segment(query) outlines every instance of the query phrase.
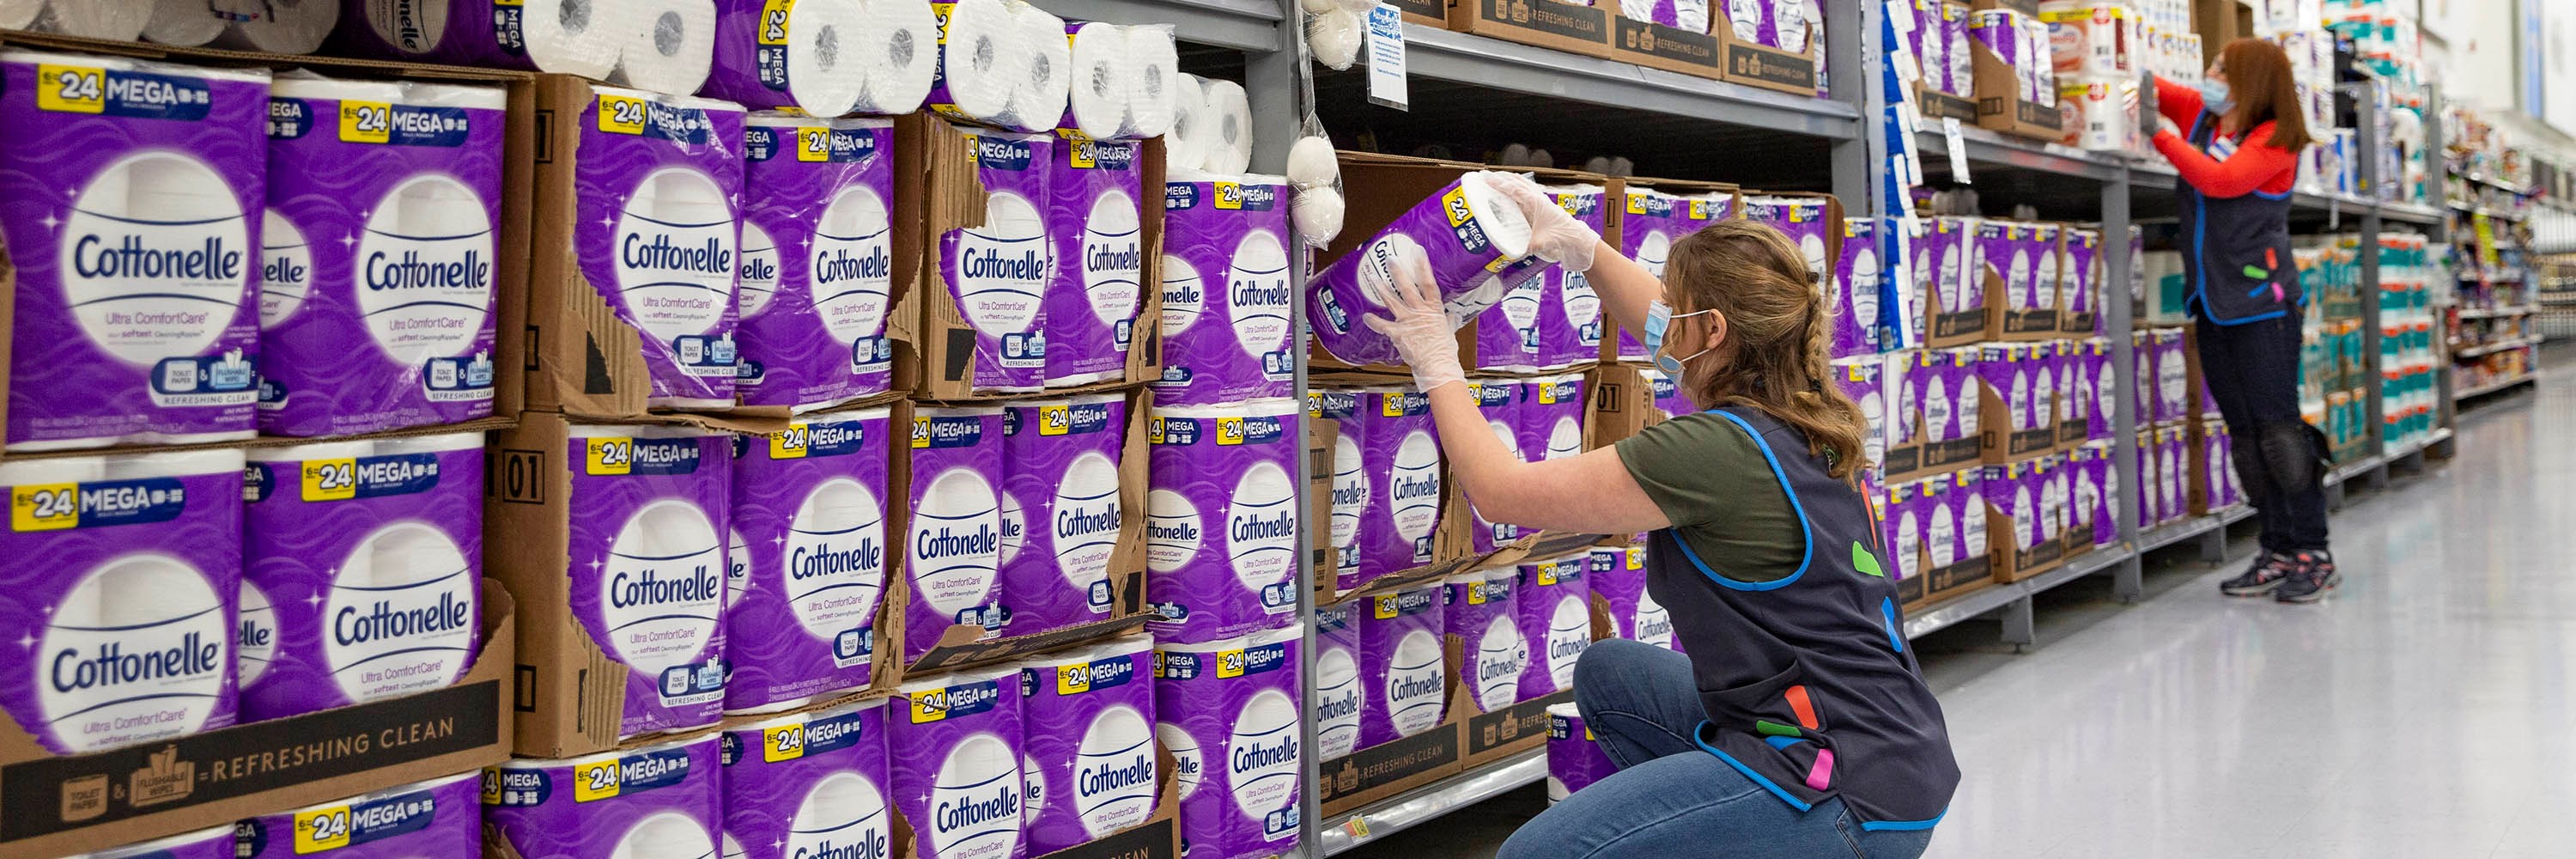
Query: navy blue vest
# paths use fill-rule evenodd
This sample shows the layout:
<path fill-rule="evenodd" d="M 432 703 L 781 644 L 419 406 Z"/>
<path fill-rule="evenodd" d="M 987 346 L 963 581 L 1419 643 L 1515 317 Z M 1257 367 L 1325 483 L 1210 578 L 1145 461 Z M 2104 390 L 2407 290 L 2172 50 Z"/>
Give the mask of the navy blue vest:
<path fill-rule="evenodd" d="M 2281 317 L 2306 301 L 2292 254 L 2289 232 L 2290 194 L 2273 195 L 2257 190 L 2236 198 L 2211 198 L 2185 181 L 2175 184 L 2179 200 L 2179 222 L 2188 296 L 2187 309 L 2220 325 L 2235 325 Z M 2194 122 L 2187 142 L 2205 152 L 2211 150 L 2220 118 L 2205 111 Z M 2240 146 L 2266 145 L 2263 141 L 2241 140 Z"/>
<path fill-rule="evenodd" d="M 1670 528 L 1650 533 L 1649 593 L 1667 608 L 1692 668 L 1708 721 L 1699 726 L 1696 742 L 1800 811 L 1837 795 L 1867 829 L 1928 829 L 1943 815 L 1959 777 L 1940 710 L 1904 641 L 1902 613 L 1881 550 L 1873 513 L 1858 491 L 1832 476 L 1800 432 L 1756 408 L 1730 405 L 1709 411 L 1740 426 L 1758 443 L 1805 529 L 1806 557 L 1792 576 L 1765 582 L 1739 582 L 1711 569 Z"/>

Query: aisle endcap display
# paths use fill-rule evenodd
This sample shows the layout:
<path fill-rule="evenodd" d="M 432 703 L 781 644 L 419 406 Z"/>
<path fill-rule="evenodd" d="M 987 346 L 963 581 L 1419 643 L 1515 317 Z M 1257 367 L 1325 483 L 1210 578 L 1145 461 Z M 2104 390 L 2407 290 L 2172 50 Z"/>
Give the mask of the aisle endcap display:
<path fill-rule="evenodd" d="M 511 754 L 517 605 L 498 581 L 485 580 L 480 591 L 482 647 L 471 669 L 450 686 L 424 692 L 80 755 L 53 755 L 12 720 L 0 719 L 0 766 L 9 776 L 0 787 L 0 853 L 17 856 L 66 855 L 239 821 L 243 819 L 480 768 L 506 760 Z"/>

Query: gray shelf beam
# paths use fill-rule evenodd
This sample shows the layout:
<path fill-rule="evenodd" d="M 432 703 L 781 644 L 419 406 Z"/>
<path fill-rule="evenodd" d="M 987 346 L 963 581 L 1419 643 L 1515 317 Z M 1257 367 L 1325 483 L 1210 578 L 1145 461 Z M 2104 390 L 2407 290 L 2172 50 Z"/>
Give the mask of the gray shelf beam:
<path fill-rule="evenodd" d="M 1782 130 L 1837 140 L 1858 140 L 1863 126 L 1852 104 L 1831 99 L 1797 96 L 1490 38 L 1409 23 L 1404 26 L 1408 70 L 1411 75 L 1509 91 L 1718 122 Z"/>
<path fill-rule="evenodd" d="M 1322 856 L 1335 855 L 1545 778 L 1548 772 L 1544 749 L 1509 758 L 1503 763 L 1464 773 L 1363 809 L 1329 827 L 1320 828 L 1316 842 Z M 1348 825 L 1355 819 L 1360 826 Z"/>
<path fill-rule="evenodd" d="M 1284 28 L 1295 40 L 1299 27 L 1281 27 L 1288 10 L 1275 0 L 1038 0 L 1035 4 L 1060 17 L 1125 24 L 1169 23 L 1175 25 L 1175 36 L 1182 41 L 1258 53 L 1281 51 L 1284 44 L 1281 35 Z"/>

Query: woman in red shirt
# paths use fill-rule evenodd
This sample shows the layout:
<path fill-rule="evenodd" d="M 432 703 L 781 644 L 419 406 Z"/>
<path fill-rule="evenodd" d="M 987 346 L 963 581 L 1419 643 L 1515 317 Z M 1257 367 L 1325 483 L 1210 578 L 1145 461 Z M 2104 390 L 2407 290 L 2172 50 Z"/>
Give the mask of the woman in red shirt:
<path fill-rule="evenodd" d="M 2198 90 L 2155 79 L 2161 122 L 2152 142 L 2180 173 L 2180 239 L 2200 361 L 2208 388 L 2237 444 L 2232 458 L 2243 485 L 2262 522 L 2261 551 L 2247 573 L 2222 583 L 2222 592 L 2236 596 L 2273 595 L 2282 602 L 2306 603 L 2319 600 L 2340 581 L 2330 553 L 2322 478 L 2324 439 L 2301 417 L 2297 393 L 2304 297 L 2289 240 L 2288 217 L 2299 152 L 2311 143 L 2287 56 L 2271 42 L 2248 38 L 2228 43 Z"/>

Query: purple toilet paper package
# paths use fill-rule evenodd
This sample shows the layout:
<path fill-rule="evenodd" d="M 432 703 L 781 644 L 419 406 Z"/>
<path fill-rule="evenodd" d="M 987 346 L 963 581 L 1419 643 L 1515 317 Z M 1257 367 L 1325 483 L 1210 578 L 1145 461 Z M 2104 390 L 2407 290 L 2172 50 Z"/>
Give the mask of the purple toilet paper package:
<path fill-rule="evenodd" d="M 1980 405 L 1977 399 L 1980 347 L 1969 346 L 1947 349 L 1925 349 L 1908 383 L 1919 389 L 1926 441 L 1943 442 L 1976 437 L 1980 426 Z"/>
<path fill-rule="evenodd" d="M 1546 788 L 1550 803 L 1561 801 L 1572 794 L 1615 773 L 1618 769 L 1598 744 L 1575 704 L 1568 702 L 1547 707 L 1549 726 L 1545 755 L 1548 765 Z"/>
<path fill-rule="evenodd" d="M 1045 297 L 1045 384 L 1051 387 L 1064 387 L 1122 378 L 1143 294 L 1144 248 L 1141 224 L 1141 144 L 1133 141 L 1094 140 L 1063 130 L 1048 163 L 1049 236 L 1053 244 L 1054 274 Z M 1288 291 L 1283 279 L 1277 290 L 1284 306 Z"/>
<path fill-rule="evenodd" d="M 1638 367 L 1638 372 L 1646 379 L 1654 406 L 1668 418 L 1692 413 L 1697 410 L 1675 379 L 1652 367 Z"/>
<path fill-rule="evenodd" d="M 628 737 L 709 726 L 719 721 L 725 692 L 723 607 L 729 564 L 726 518 L 732 500 L 731 446 L 726 435 L 674 427 L 574 425 L 566 460 L 573 470 L 569 508 L 570 606 L 574 616 L 608 657 L 628 667 L 619 736 Z"/>
<path fill-rule="evenodd" d="M 407 859 L 411 857 L 480 856 L 483 844 L 480 772 L 469 772 L 391 788 L 292 811 L 249 818 L 236 825 L 239 852 L 222 854 L 240 859 L 281 859 L 324 852 L 333 859 Z"/>
<path fill-rule="evenodd" d="M 479 650 L 485 455 L 482 432 L 250 449 L 243 534 L 242 625 L 239 677 L 241 719 L 246 722 L 285 717 L 447 686 L 470 669 Z"/>
<path fill-rule="evenodd" d="M 2041 502 L 2046 469 L 2043 458 L 2007 464 L 1983 466 L 1979 491 L 1986 507 L 2009 518 L 2013 528 L 2009 534 L 1989 535 L 1989 539 L 2002 539 L 2018 551 L 2031 551 L 2045 540 Z"/>
<path fill-rule="evenodd" d="M 2071 549 L 2094 545 L 2097 533 L 2101 488 L 2099 476 L 2094 470 L 2096 466 L 2107 461 L 2105 448 L 2085 444 L 2066 452 L 2063 473 L 2065 492 L 2063 500 L 2062 529 Z"/>
<path fill-rule="evenodd" d="M 1309 417 L 1336 421 L 1339 425 L 1331 460 L 1330 516 L 1328 537 L 1335 550 L 1335 581 L 1358 581 L 1360 523 L 1370 507 L 1375 481 L 1364 466 L 1357 438 L 1350 431 L 1350 424 L 1357 412 L 1359 395 L 1355 389 L 1317 389 L 1308 391 Z"/>
<path fill-rule="evenodd" d="M 2042 478 L 2040 498 L 2040 510 L 2044 526 L 2043 541 L 2062 541 L 2069 529 L 2072 488 L 2071 474 L 2069 469 L 2070 457 L 2065 453 L 2056 453 L 2042 459 Z"/>
<path fill-rule="evenodd" d="M 260 427 L 271 435 L 342 435 L 478 419 L 492 415 L 495 293 L 501 273 L 495 269 L 505 93 L 496 87 L 334 80 L 290 73 L 272 84 L 260 297 Z M 337 131 L 344 112 L 363 117 L 382 110 L 384 127 L 352 134 Z"/>
<path fill-rule="evenodd" d="M 1585 449 L 1584 422 L 1588 409 L 1583 373 L 1535 377 L 1524 380 L 1521 409 L 1521 430 L 1520 449 L 1524 457 L 1533 462 L 1566 458 L 1581 454 Z"/>
<path fill-rule="evenodd" d="M 1921 354 L 1913 350 L 1884 353 L 1880 359 L 1880 389 L 1883 399 L 1883 415 L 1882 450 L 1919 443 L 1922 423 L 1921 392 L 1915 368 Z"/>
<path fill-rule="evenodd" d="M 2153 347 L 2156 353 L 2155 394 L 2155 413 L 2157 422 L 2162 423 L 2185 420 L 2188 416 L 2187 383 L 2188 370 L 2184 356 L 2185 340 L 2182 328 L 2153 328 Z"/>
<path fill-rule="evenodd" d="M 1020 134 L 956 125 L 953 131 L 966 137 L 978 160 L 977 176 L 987 194 L 983 222 L 979 227 L 949 230 L 937 237 L 938 273 L 963 320 L 976 331 L 975 355 L 967 371 L 971 387 L 978 392 L 1037 392 L 1046 383 L 1046 298 L 1057 264 L 1053 234 L 1058 229 L 1079 229 L 1078 225 L 1056 223 L 1050 203 L 1056 140 L 1050 133 Z"/>
<path fill-rule="evenodd" d="M 1988 519 L 1986 513 L 1986 483 L 1983 468 L 1968 468 L 1952 473 L 1938 498 L 1938 505 L 1932 512 L 1926 542 L 1932 551 L 1931 566 L 1937 570 L 1958 563 L 1973 562 L 1986 557 L 1989 546 Z M 2008 539 L 2010 535 L 1996 535 Z"/>
<path fill-rule="evenodd" d="M 1289 627 L 1210 643 L 1157 645 L 1155 685 L 1156 735 L 1175 758 L 1183 852 L 1194 859 L 1253 859 L 1297 852 L 1302 789 L 1299 656 L 1300 629 Z"/>
<path fill-rule="evenodd" d="M 1470 396 L 1476 401 L 1488 427 L 1509 453 L 1516 458 L 1524 455 L 1520 447 L 1520 400 L 1524 387 L 1518 380 L 1480 378 L 1469 380 Z M 1521 538 L 1521 529 L 1517 524 L 1489 522 L 1471 503 L 1471 550 L 1479 555 L 1510 544 Z"/>
<path fill-rule="evenodd" d="M 1357 391 L 1355 414 L 1342 423 L 1341 432 L 1357 442 L 1364 474 L 1384 489 L 1371 495 L 1358 523 L 1356 575 L 1337 582 L 1342 591 L 1355 590 L 1382 576 L 1430 563 L 1446 493 L 1444 463 L 1427 396 L 1407 388 L 1367 388 Z"/>
<path fill-rule="evenodd" d="M 871 682 L 878 609 L 882 603 L 889 558 L 886 524 L 890 462 L 899 439 L 885 406 L 809 415 L 779 433 L 737 437 L 732 472 L 732 560 L 725 614 L 726 627 L 757 633 L 728 636 L 726 712 L 753 713 L 786 709 L 866 687 Z"/>
<path fill-rule="evenodd" d="M 1883 362 L 1875 356 L 1835 360 L 1832 364 L 1836 387 L 1860 409 L 1867 426 L 1863 439 L 1863 451 L 1870 470 L 1874 472 L 1884 466 L 1886 442 L 1889 432 L 1887 421 L 1888 408 L 1882 380 Z"/>
<path fill-rule="evenodd" d="M 2057 308 L 2062 278 L 2061 229 L 2055 224 L 2024 225 L 2025 253 L 2029 260 L 2030 275 L 2024 287 L 2024 294 L 2015 301 L 2018 307 L 2027 309 L 2052 310 Z"/>
<path fill-rule="evenodd" d="M 1176 643 L 1212 641 L 1297 624 L 1296 557 L 1303 549 L 1297 525 L 1304 509 L 1294 477 L 1302 445 L 1296 435 L 1295 400 L 1271 399 L 1226 406 L 1155 409 L 1151 425 L 1150 490 L 1147 501 L 1148 600 L 1156 611 L 1147 623 L 1158 641 Z"/>
<path fill-rule="evenodd" d="M 889 804 L 890 783 L 887 741 L 887 699 L 874 699 L 812 712 L 786 715 L 725 730 L 721 740 L 724 856 L 745 859 L 813 859 L 817 857 L 893 857 Z"/>
<path fill-rule="evenodd" d="M 1544 267 L 1537 319 L 1537 346 L 1534 356 L 1538 369 L 1557 369 L 1598 361 L 1603 328 L 1601 301 L 1585 273 L 1568 271 L 1558 264 Z M 1601 185 L 1548 185 L 1552 198 L 1577 221 L 1600 233 L 1606 228 L 1606 191 Z"/>
<path fill-rule="evenodd" d="M 1422 732 L 1443 722 L 1448 688 L 1442 638 L 1445 632 L 1444 587 L 1436 583 L 1408 590 L 1370 595 L 1353 602 L 1351 621 L 1357 632 L 1362 708 L 1357 748 L 1366 748 Z"/>
<path fill-rule="evenodd" d="M 1366 611 L 1371 599 L 1365 597 L 1355 601 L 1316 608 L 1313 666 L 1315 697 L 1309 717 L 1315 721 L 1319 760 L 1330 761 L 1347 755 L 1355 749 L 1361 729 L 1363 702 L 1368 692 L 1361 680 L 1358 634 L 1354 613 Z"/>
<path fill-rule="evenodd" d="M 909 503 L 911 511 L 905 542 L 905 575 L 911 592 L 906 612 L 904 663 L 909 664 L 929 652 L 952 626 L 981 627 L 981 638 L 997 637 L 1004 621 L 999 568 L 1006 541 L 1001 496 L 1004 480 L 1003 410 L 1002 406 L 917 407 L 911 434 Z"/>
<path fill-rule="evenodd" d="M 269 75 L 263 70 L 221 70 L 109 58 L 12 51 L 0 55 L 0 114 L 14 130 L 0 146 L 0 238 L 12 249 L 17 282 L 7 443 L 12 451 L 212 441 L 250 436 L 255 428 L 258 307 Z M 74 80 L 86 96 L 60 97 L 58 79 Z"/>
<path fill-rule="evenodd" d="M 1003 423 L 1002 555 L 999 567 L 1007 635 L 1025 635 L 1107 618 L 1115 611 L 1109 566 L 1122 538 L 1122 463 L 1128 423 L 1128 401 L 1123 393 L 1112 393 L 1006 404 Z"/>
<path fill-rule="evenodd" d="M 724 821 L 720 732 L 711 732 L 664 743 L 558 760 L 516 758 L 483 771 L 484 822 L 522 859 L 630 859 L 643 856 L 704 857 L 717 855 Z"/>
<path fill-rule="evenodd" d="M 1020 670 L 1014 665 L 1005 665 L 930 676 L 902 684 L 888 704 L 888 751 L 894 804 L 915 832 L 914 854 L 922 859 L 1016 859 L 1027 854 L 1022 832 L 1026 808 L 1021 750 L 1024 734 Z"/>
<path fill-rule="evenodd" d="M 1590 583 L 1587 574 L 1591 563 L 1589 552 L 1518 566 L 1514 595 L 1516 623 L 1528 650 L 1527 666 L 1519 681 L 1518 699 L 1527 702 L 1572 688 L 1574 665 L 1591 642 Z"/>
<path fill-rule="evenodd" d="M 1455 574 L 1443 578 L 1443 624 L 1446 635 L 1461 641 L 1461 680 L 1481 710 L 1492 713 L 1521 700 L 1519 683 L 1530 662 L 1530 644 L 1520 631 L 1516 596 L 1517 568 L 1506 568 Z"/>
<path fill-rule="evenodd" d="M 1162 299 L 1163 375 L 1152 383 L 1159 405 L 1205 405 L 1294 395 L 1290 339 L 1293 294 L 1287 252 L 1290 242 L 1285 181 L 1282 177 L 1192 174 L 1183 171 L 1166 183 L 1161 283 Z"/>
<path fill-rule="evenodd" d="M 1400 256 L 1425 259 L 1445 299 L 1459 299 L 1485 287 L 1492 277 L 1523 266 L 1531 231 L 1518 206 L 1492 187 L 1486 171 L 1464 173 L 1314 276 L 1310 285 L 1309 318 L 1316 342 L 1334 357 L 1352 365 L 1401 363 L 1392 343 L 1363 321 L 1369 315 L 1385 315 L 1384 306 L 1372 297 L 1391 287 L 1391 268 Z"/>
<path fill-rule="evenodd" d="M 2063 266 L 2060 279 L 2061 331 L 2083 334 L 2096 333 L 2101 323 L 2098 315 L 2100 300 L 2099 266 L 2102 239 L 2099 231 L 2068 228 L 2065 232 Z"/>
<path fill-rule="evenodd" d="M 737 302 L 735 292 L 741 264 L 738 201 L 744 199 L 744 113 L 732 103 L 594 85 L 595 99 L 580 115 L 573 254 L 581 273 L 625 323 L 638 330 L 651 377 L 651 405 L 724 409 L 735 404 Z"/>
<path fill-rule="evenodd" d="M 1970 254 L 1963 289 L 1972 290 L 1999 285 L 2000 293 L 1985 294 L 1978 306 L 1997 302 L 2010 312 L 2031 310 L 2027 303 L 2033 276 L 2030 243 L 2031 224 L 1989 219 L 1979 221 L 1969 241 Z"/>
<path fill-rule="evenodd" d="M 1879 319 L 1882 233 L 1882 221 L 1874 218 L 1845 218 L 1842 224 L 1840 258 L 1832 271 L 1834 333 L 1831 355 L 1836 358 L 1875 355 L 1879 350 Z"/>
<path fill-rule="evenodd" d="M 735 381 L 744 405 L 814 409 L 884 392 L 890 383 L 892 348 L 886 333 L 892 293 L 890 214 L 893 194 L 893 132 L 890 119 L 856 117 L 825 119 L 759 112 L 746 119 L 744 201 L 740 243 L 738 363 Z"/>
<path fill-rule="evenodd" d="M 1646 546 L 1637 544 L 1623 547 L 1596 547 L 1589 552 L 1590 565 L 1587 574 L 1592 592 L 1607 606 L 1614 637 L 1644 642 L 1680 651 L 1680 642 L 1672 633 L 1670 614 L 1654 600 L 1646 588 Z"/>
<path fill-rule="evenodd" d="M 1156 810 L 1158 785 L 1153 641 L 1147 636 L 1130 636 L 1100 645 L 1031 658 L 1021 665 L 1026 810 L 1023 824 L 1027 855 L 1035 856 L 1086 843 L 1140 824 Z"/>
<path fill-rule="evenodd" d="M 1931 261 L 1932 305 L 1926 312 L 1935 319 L 1925 327 L 1925 336 L 1947 336 L 1957 326 L 1977 327 L 1983 324 L 1985 279 L 1970 262 L 1975 258 L 1973 237 L 1981 227 L 1979 219 L 1944 216 L 1932 219 L 1932 228 L 1921 242 L 1927 245 L 1926 255 Z M 1941 319 L 1949 319 L 1950 325 L 1939 324 Z"/>
<path fill-rule="evenodd" d="M 2083 388 L 2083 377 L 2088 369 L 2083 342 L 2071 340 L 2056 340 L 2047 342 L 2053 370 L 2056 431 L 2061 444 L 2075 441 L 2089 427 L 2093 402 L 2089 395 L 2079 395 Z"/>
<path fill-rule="evenodd" d="M 81 854 L 75 859 L 239 859 L 238 825 L 223 825 L 213 828 L 188 832 L 149 841 Z"/>
<path fill-rule="evenodd" d="M 1811 197 L 1751 197 L 1746 200 L 1746 217 L 1768 224 L 1784 234 L 1799 249 L 1813 282 L 1821 286 L 1833 284 L 1832 265 L 1836 262 L 1831 247 L 1832 233 L 1844 224 L 1829 223 L 1826 199 Z"/>
<path fill-rule="evenodd" d="M 2043 365 L 2035 356 L 2030 343 L 1988 343 L 1983 345 L 1976 371 L 1979 383 L 1997 396 L 2004 408 L 2002 415 L 1981 415 L 1980 422 L 1993 422 L 1999 418 L 2009 423 L 1996 429 L 2019 433 L 2045 428 L 2053 432 L 2053 426 L 2041 427 L 2036 420 L 2037 405 L 2042 399 L 2042 391 L 2053 389 L 2053 381 L 2045 379 Z M 1981 409 L 1974 399 L 1961 404 L 1964 409 Z"/>
<path fill-rule="evenodd" d="M 0 554 L 44 561 L 0 567 L 0 622 L 19 633 L 20 658 L 0 678 L 0 706 L 42 746 L 59 754 L 79 754 L 225 728 L 235 723 L 237 602 L 242 578 L 243 456 L 237 449 L 49 459 L 16 459 L 0 464 L 0 484 L 17 500 L 12 529 L 0 533 Z M 154 671 L 140 670 L 147 656 Z"/>
<path fill-rule="evenodd" d="M 2118 498 L 2117 473 L 2113 459 L 2115 449 L 2108 441 L 2088 443 L 2078 450 L 2087 451 L 2077 476 L 2076 503 L 2090 509 L 2091 537 L 2095 546 L 2106 546 L 2118 541 L 2119 531 L 2117 516 Z"/>
<path fill-rule="evenodd" d="M 1641 186 L 1629 186 L 1624 191 L 1624 206 L 1619 233 L 1620 252 L 1638 263 L 1657 278 L 1662 277 L 1673 243 L 1704 225 L 1690 220 L 1691 204 L 1689 200 Z M 1646 361 L 1652 357 L 1634 332 L 1622 327 L 1616 353 L 1617 361 Z"/>
<path fill-rule="evenodd" d="M 2157 489 L 2161 507 L 2168 519 L 2179 519 L 2188 515 L 2187 474 L 2189 467 L 2187 434 L 2183 426 L 2176 425 L 2158 429 Z"/>
<path fill-rule="evenodd" d="M 2119 387 L 2114 372 L 2109 341 L 2101 336 L 2082 340 L 2081 353 L 2074 359 L 2077 387 L 2075 395 L 2089 398 L 2087 440 L 2107 440 L 2111 438 Z"/>
<path fill-rule="evenodd" d="M 1920 577 L 1925 572 L 1922 555 L 1924 540 L 1923 481 L 1906 480 L 1893 483 L 1887 487 L 1880 515 L 1882 545 L 1886 547 L 1892 563 L 1886 572 L 1892 580 L 1900 583 Z M 1919 593 L 1921 589 L 1900 586 L 1900 592 Z"/>
<path fill-rule="evenodd" d="M 2156 494 L 2158 449 L 2155 429 L 2145 427 L 2137 432 L 2136 441 L 2138 485 L 2136 491 L 2139 504 L 2139 524 L 2142 529 L 2160 524 L 2167 520 Z"/>
<path fill-rule="evenodd" d="M 1508 284 L 1493 282 L 1501 291 L 1492 305 L 1475 315 L 1476 335 L 1474 359 L 1475 369 L 1494 372 L 1534 372 L 1539 364 L 1540 317 L 1547 285 L 1547 274 L 1542 270 L 1534 276 L 1517 279 Z"/>

